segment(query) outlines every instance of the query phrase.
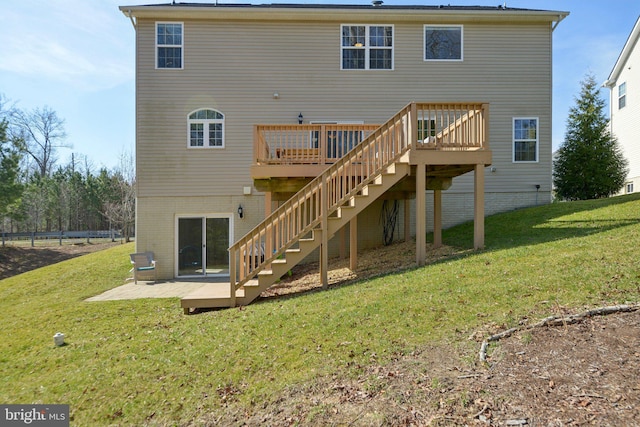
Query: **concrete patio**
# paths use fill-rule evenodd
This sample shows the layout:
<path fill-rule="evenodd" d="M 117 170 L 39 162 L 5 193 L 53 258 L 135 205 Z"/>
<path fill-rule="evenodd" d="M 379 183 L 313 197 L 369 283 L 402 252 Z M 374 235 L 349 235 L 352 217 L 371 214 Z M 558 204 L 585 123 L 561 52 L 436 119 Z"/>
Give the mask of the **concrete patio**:
<path fill-rule="evenodd" d="M 138 281 L 137 284 L 130 282 L 84 300 L 89 302 L 115 300 L 125 300 L 145 298 L 182 298 L 196 291 L 212 293 L 217 293 L 216 291 L 229 293 L 229 281 L 228 277 L 209 277 L 201 279 L 185 279 L 181 280 L 177 279 L 173 280 L 153 282 Z"/>

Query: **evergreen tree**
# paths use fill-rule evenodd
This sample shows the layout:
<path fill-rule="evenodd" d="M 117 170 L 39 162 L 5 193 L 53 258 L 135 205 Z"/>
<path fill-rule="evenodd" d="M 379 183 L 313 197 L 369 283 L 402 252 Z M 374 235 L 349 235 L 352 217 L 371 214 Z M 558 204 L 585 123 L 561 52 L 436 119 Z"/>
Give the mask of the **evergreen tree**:
<path fill-rule="evenodd" d="M 22 193 L 22 186 L 19 180 L 20 174 L 19 163 L 21 158 L 17 141 L 10 141 L 7 137 L 7 122 L 3 120 L 0 123 L 0 218 L 7 213 L 10 205 L 20 197 Z"/>
<path fill-rule="evenodd" d="M 557 196 L 566 200 L 583 200 L 607 197 L 615 194 L 623 187 L 628 171 L 628 164 L 616 139 L 609 131 L 608 120 L 604 115 L 605 102 L 599 95 L 599 88 L 593 76 L 588 74 L 583 81 L 580 96 L 570 110 L 565 138 L 557 153 L 554 163 L 554 175 L 553 179 Z"/>

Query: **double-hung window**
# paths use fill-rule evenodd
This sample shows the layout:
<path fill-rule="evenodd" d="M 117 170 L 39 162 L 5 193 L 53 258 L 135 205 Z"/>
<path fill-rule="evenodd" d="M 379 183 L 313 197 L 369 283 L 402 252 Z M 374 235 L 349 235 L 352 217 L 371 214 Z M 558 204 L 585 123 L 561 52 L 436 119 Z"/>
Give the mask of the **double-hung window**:
<path fill-rule="evenodd" d="M 460 25 L 424 25 L 424 61 L 463 61 L 463 27 Z"/>
<path fill-rule="evenodd" d="M 341 70 L 348 70 L 355 69 L 364 70 L 392 70 L 394 65 L 393 62 L 393 26 L 389 25 L 341 25 Z"/>
<path fill-rule="evenodd" d="M 622 83 L 618 86 L 618 109 L 623 109 L 626 105 L 626 82 Z"/>
<path fill-rule="evenodd" d="M 224 148 L 224 115 L 216 110 L 210 109 L 203 109 L 192 112 L 188 117 L 188 148 Z"/>
<path fill-rule="evenodd" d="M 163 69 L 183 69 L 183 24 L 178 22 L 156 22 L 156 68 Z"/>
<path fill-rule="evenodd" d="M 538 136 L 539 132 L 538 127 L 539 125 L 538 118 L 513 118 L 513 162 L 538 162 L 538 150 L 539 140 Z"/>

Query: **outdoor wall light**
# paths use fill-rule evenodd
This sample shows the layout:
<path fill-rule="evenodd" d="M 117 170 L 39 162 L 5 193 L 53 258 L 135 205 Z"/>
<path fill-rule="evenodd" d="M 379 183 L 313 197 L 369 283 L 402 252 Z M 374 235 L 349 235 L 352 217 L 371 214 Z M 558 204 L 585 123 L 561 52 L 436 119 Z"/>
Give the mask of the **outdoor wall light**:
<path fill-rule="evenodd" d="M 279 99 L 280 96 L 278 92 L 274 92 L 273 94 L 273 98 L 275 99 Z"/>
<path fill-rule="evenodd" d="M 298 123 L 301 124 L 303 123 L 303 120 L 304 118 L 301 112 L 300 112 L 298 116 Z"/>
<path fill-rule="evenodd" d="M 241 220 L 244 216 L 244 211 L 242 205 L 239 205 L 237 210 L 238 216 Z"/>

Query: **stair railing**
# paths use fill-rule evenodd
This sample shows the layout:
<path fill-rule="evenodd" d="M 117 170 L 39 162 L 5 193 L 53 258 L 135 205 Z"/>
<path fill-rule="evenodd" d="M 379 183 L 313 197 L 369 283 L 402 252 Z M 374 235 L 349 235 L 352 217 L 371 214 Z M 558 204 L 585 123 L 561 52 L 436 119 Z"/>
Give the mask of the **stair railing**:
<path fill-rule="evenodd" d="M 425 103 L 410 103 L 390 119 L 367 136 L 356 146 L 309 183 L 229 248 L 231 304 L 235 306 L 235 291 L 281 256 L 298 241 L 308 235 L 321 223 L 326 224 L 326 219 L 407 152 L 415 145 L 419 148 L 426 148 L 433 140 L 435 149 L 488 149 L 488 104 L 476 103 L 429 104 Z"/>
<path fill-rule="evenodd" d="M 411 113 L 415 114 L 415 102 L 408 105 L 367 137 L 273 212 L 259 224 L 230 247 L 230 276 L 232 299 L 234 299 L 235 291 L 268 265 L 281 256 L 301 238 L 309 234 L 324 219 L 361 190 L 387 167 L 408 151 L 415 136 L 409 137 L 415 127 L 411 126 Z"/>

